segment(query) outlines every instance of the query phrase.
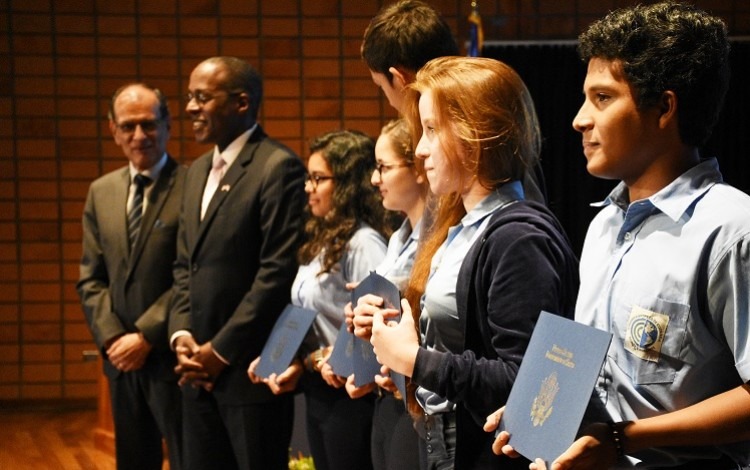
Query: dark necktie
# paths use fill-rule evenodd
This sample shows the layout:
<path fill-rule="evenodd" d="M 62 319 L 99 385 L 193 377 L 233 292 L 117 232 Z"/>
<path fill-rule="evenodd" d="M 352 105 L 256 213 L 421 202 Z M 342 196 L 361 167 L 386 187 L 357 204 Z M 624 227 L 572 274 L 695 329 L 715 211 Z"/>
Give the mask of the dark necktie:
<path fill-rule="evenodd" d="M 133 197 L 132 206 L 128 214 L 128 232 L 131 251 L 135 243 L 139 233 L 143 210 L 144 188 L 150 184 L 151 180 L 147 177 L 138 173 L 134 178 L 133 183 L 135 186 L 135 192 Z"/>

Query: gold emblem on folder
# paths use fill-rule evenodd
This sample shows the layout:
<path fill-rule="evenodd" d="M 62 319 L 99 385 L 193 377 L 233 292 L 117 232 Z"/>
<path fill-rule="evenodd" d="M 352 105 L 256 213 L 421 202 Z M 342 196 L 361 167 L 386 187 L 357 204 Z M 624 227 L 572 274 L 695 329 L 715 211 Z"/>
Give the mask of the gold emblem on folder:
<path fill-rule="evenodd" d="M 553 402 L 559 390 L 559 385 L 556 372 L 552 372 L 542 383 L 538 394 L 533 401 L 530 415 L 534 426 L 542 426 L 546 420 L 551 414 L 553 410 Z"/>

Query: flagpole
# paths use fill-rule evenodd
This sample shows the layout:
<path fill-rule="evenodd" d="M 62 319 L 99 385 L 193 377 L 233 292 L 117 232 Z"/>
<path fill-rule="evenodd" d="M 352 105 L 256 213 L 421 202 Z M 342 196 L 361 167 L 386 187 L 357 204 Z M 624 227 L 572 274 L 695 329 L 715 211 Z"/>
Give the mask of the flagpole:
<path fill-rule="evenodd" d="M 478 2 L 475 0 L 471 0 L 471 11 L 468 17 L 469 27 L 470 43 L 468 52 L 468 56 L 475 57 L 481 56 L 484 39 L 481 17 L 478 10 Z"/>

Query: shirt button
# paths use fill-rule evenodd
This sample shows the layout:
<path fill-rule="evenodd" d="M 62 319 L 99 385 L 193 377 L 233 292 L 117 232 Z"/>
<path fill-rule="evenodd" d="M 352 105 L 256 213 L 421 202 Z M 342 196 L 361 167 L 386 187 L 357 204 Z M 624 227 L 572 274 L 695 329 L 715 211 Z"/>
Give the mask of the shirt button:
<path fill-rule="evenodd" d="M 433 450 L 431 445 L 427 445 L 426 449 L 428 453 L 432 453 L 432 449 Z"/>
<path fill-rule="evenodd" d="M 197 264 L 193 264 L 191 268 L 192 272 L 194 272 L 194 273 L 198 271 L 198 269 L 199 269 Z"/>
<path fill-rule="evenodd" d="M 632 235 L 631 232 L 626 232 L 624 236 L 624 238 L 626 241 L 630 241 L 632 239 Z"/>

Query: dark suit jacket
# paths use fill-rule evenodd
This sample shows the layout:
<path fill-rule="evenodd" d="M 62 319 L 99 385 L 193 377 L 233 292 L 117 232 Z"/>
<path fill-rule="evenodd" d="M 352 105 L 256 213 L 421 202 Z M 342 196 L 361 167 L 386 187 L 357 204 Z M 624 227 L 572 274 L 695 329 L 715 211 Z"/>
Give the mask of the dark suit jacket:
<path fill-rule="evenodd" d="M 128 247 L 126 204 L 129 184 L 129 171 L 127 167 L 109 173 L 91 183 L 83 215 L 83 253 L 80 265 L 80 277 L 77 286 L 85 314 L 95 342 L 105 357 L 104 344 L 113 337 L 130 332 L 141 331 L 153 348 L 142 370 L 146 373 L 164 380 L 176 380 L 174 354 L 168 347 L 167 326 L 169 305 L 173 280 L 172 268 L 176 253 L 176 239 L 184 178 L 186 170 L 169 157 L 150 193 L 146 210 L 142 220 L 142 227 L 131 257 Z M 103 368 L 108 377 L 115 378 L 120 372 L 106 359 Z"/>
<path fill-rule="evenodd" d="M 303 229 L 304 187 L 305 169 L 300 159 L 290 150 L 270 138 L 258 127 L 227 171 L 207 209 L 204 219 L 200 221 L 200 209 L 203 191 L 211 165 L 213 151 L 202 156 L 191 165 L 188 172 L 179 229 L 177 260 L 175 264 L 175 290 L 170 315 L 170 335 L 181 329 L 190 330 L 199 345 L 211 341 L 214 350 L 231 363 L 217 378 L 213 392 L 216 399 L 227 404 L 260 403 L 272 400 L 273 396 L 265 384 L 251 384 L 246 372 L 250 361 L 258 356 L 277 318 L 290 300 L 290 289 L 297 270 L 296 254 Z M 191 387 L 183 387 L 183 393 L 200 393 Z"/>

